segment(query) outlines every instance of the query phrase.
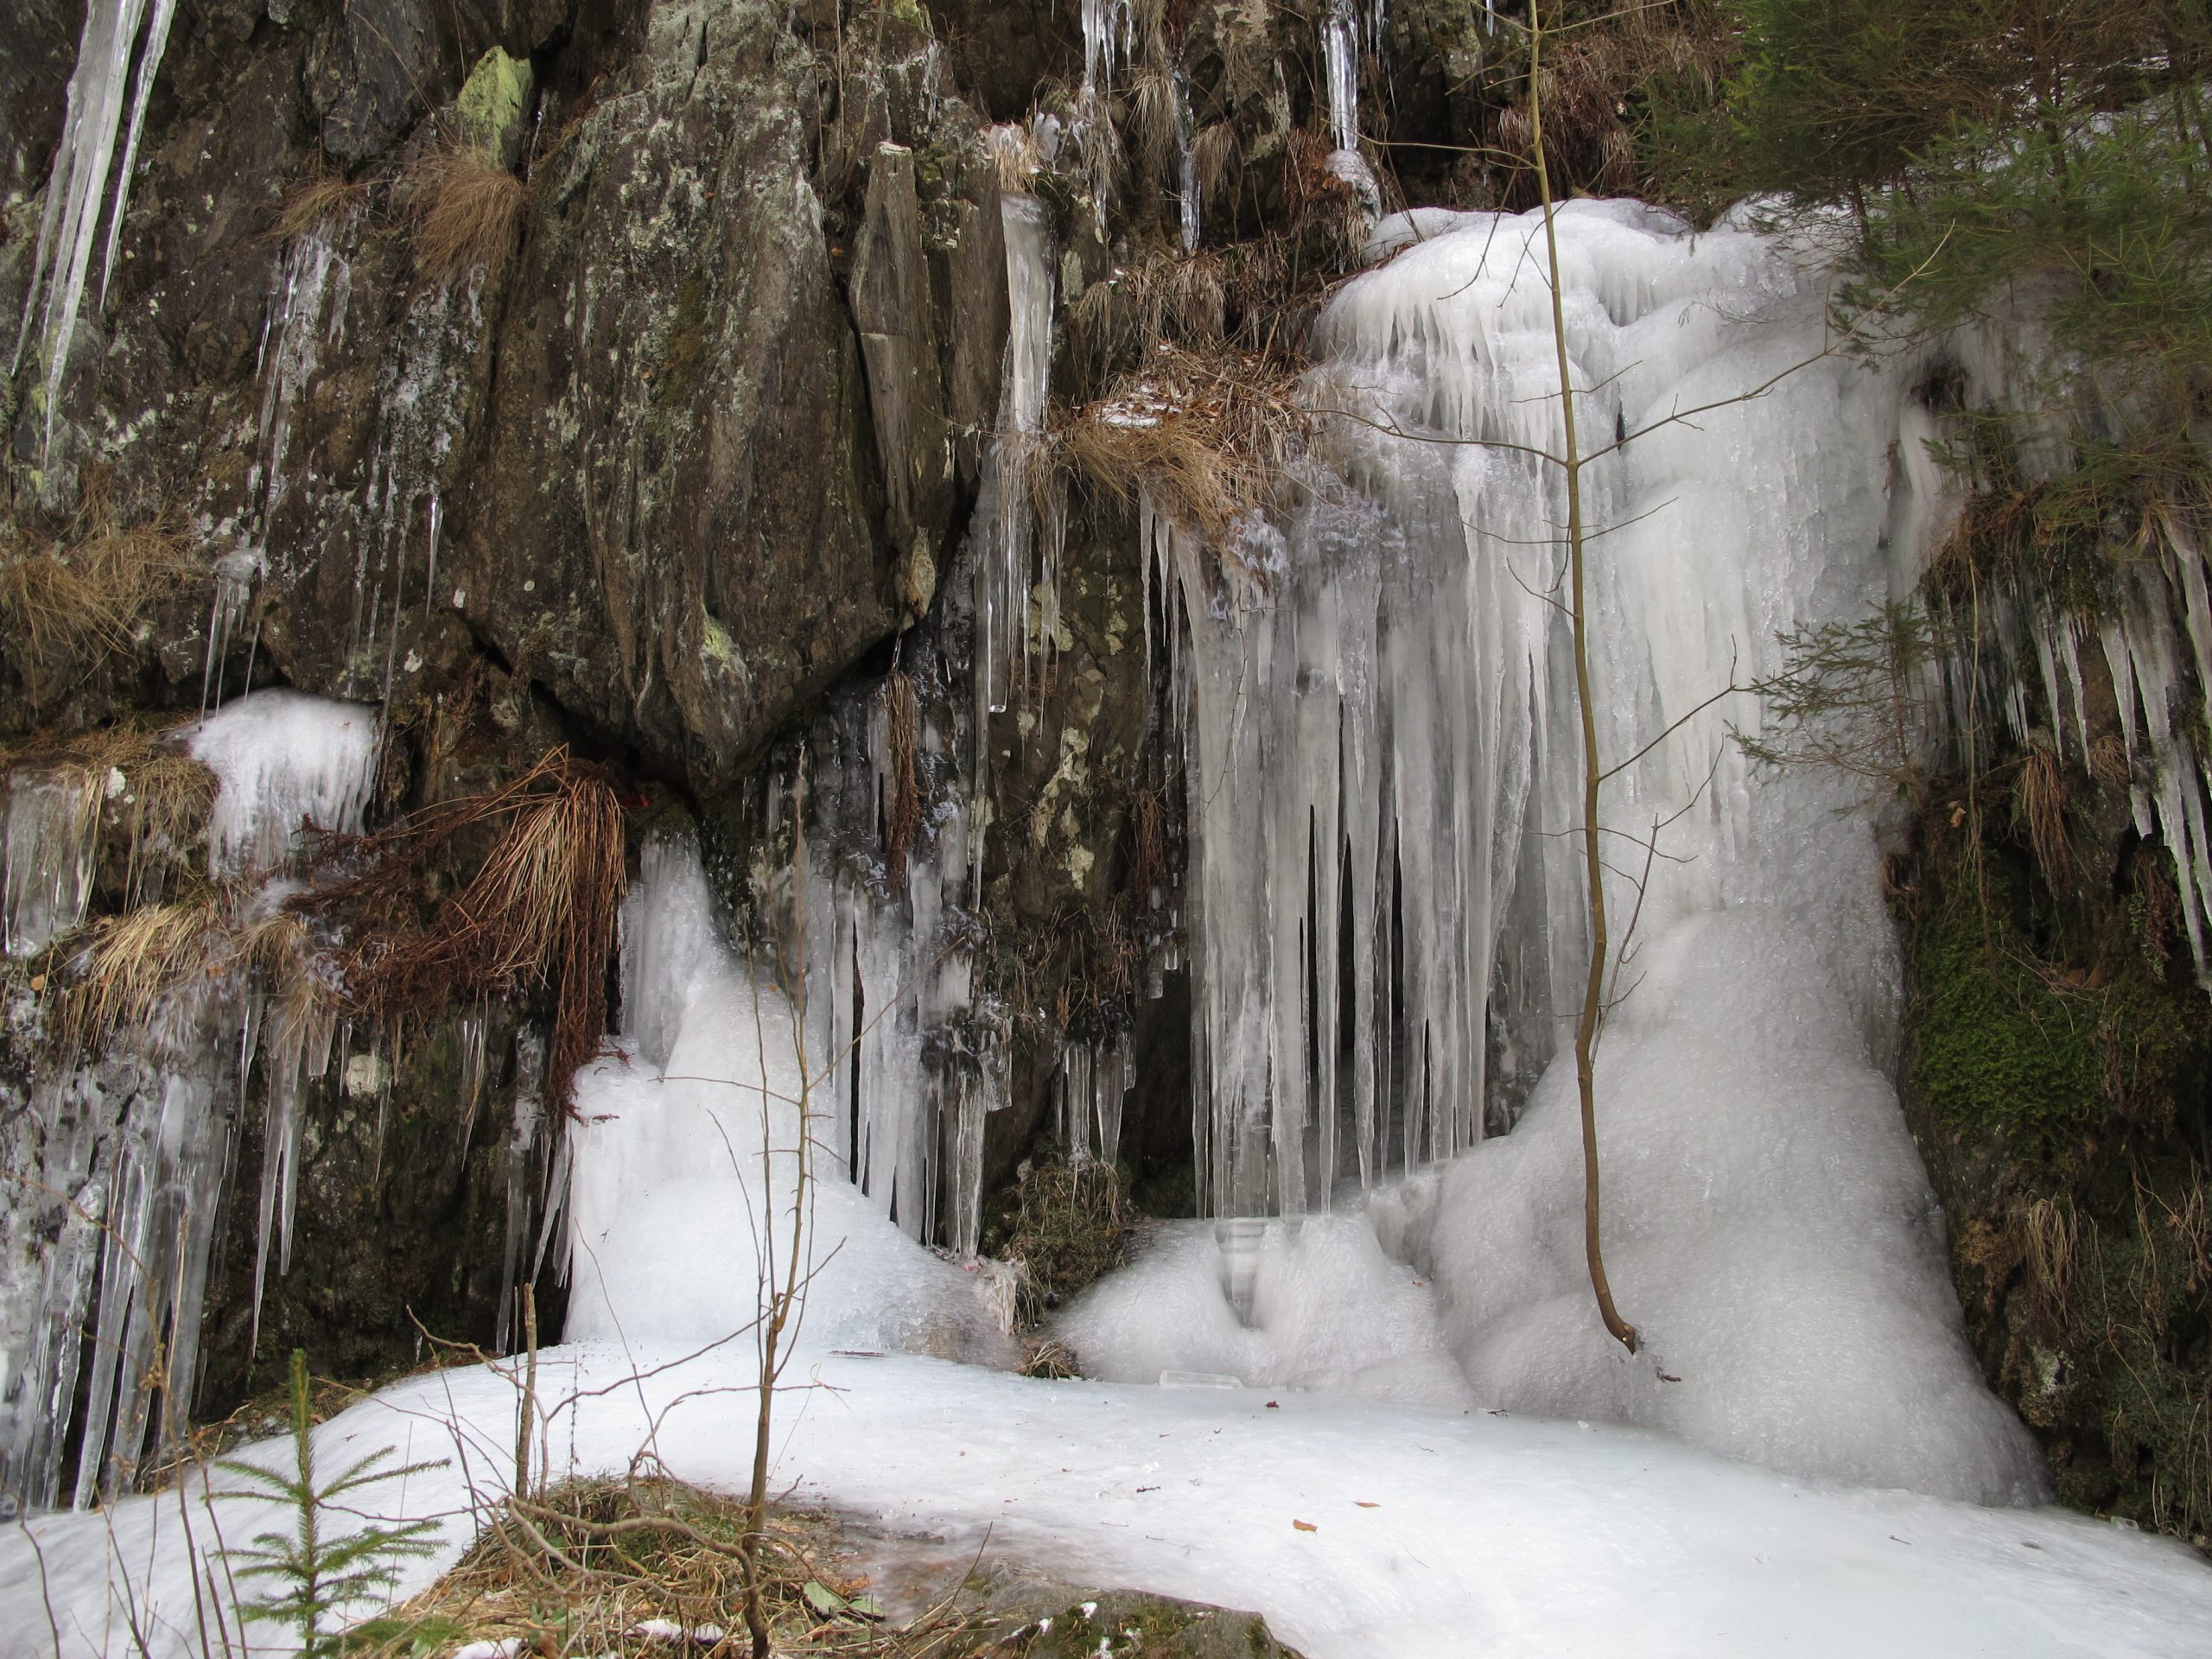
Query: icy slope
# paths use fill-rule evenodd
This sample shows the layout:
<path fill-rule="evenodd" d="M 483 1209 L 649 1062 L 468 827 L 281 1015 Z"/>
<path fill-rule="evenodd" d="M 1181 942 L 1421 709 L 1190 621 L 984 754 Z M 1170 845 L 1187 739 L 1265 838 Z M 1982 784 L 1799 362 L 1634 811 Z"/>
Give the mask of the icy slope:
<path fill-rule="evenodd" d="M 2202 1655 L 2212 1618 L 2212 1573 L 2181 1547 L 2053 1510 L 2020 1512 L 1793 1480 L 1636 1431 L 1509 1417 L 1265 1395 L 1039 1382 L 924 1359 L 820 1357 L 811 1373 L 823 1387 L 786 1399 L 774 1482 L 798 1497 L 957 1538 L 1086 1579 L 1256 1609 L 1311 1659 L 1550 1659 L 1632 1653 L 1648 1659 L 1768 1659 L 1768 1656 L 2158 1659 Z M 550 1426 L 556 1472 L 617 1472 L 648 1444 L 677 1475 L 730 1485 L 743 1481 L 752 1425 L 746 1351 L 658 1370 L 671 1353 L 589 1345 L 542 1355 L 539 1386 L 550 1397 L 581 1396 Z M 127 1500 L 111 1516 L 48 1516 L 29 1523 L 44 1554 L 46 1592 L 69 1657 L 127 1651 L 123 1603 L 107 1580 L 111 1548 L 129 1570 L 156 1659 L 188 1652 L 195 1620 L 176 1497 Z M 480 1370 L 413 1378 L 319 1430 L 327 1455 L 358 1456 L 373 1443 L 456 1461 L 406 1489 L 408 1513 L 450 1515 L 442 1558 L 411 1570 L 409 1589 L 458 1554 L 471 1493 L 494 1497 L 512 1454 L 512 1386 Z M 45 1643 L 39 1563 L 23 1532 L 0 1534 L 0 1601 Z M 226 1536 L 255 1531 L 272 1518 L 234 1502 L 215 1506 Z M 207 1545 L 211 1521 L 194 1503 L 195 1535 Z"/>

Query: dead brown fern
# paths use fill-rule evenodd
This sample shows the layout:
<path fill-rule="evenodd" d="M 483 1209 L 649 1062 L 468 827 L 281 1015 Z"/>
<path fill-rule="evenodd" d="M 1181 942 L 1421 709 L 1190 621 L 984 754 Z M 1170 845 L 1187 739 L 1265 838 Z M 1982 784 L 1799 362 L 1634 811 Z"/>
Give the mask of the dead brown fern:
<path fill-rule="evenodd" d="M 497 282 L 515 247 L 528 203 L 528 188 L 481 146 L 463 142 L 435 148 L 416 163 L 406 182 L 418 259 L 424 271 L 442 283 L 464 280 L 480 269 L 486 284 Z"/>

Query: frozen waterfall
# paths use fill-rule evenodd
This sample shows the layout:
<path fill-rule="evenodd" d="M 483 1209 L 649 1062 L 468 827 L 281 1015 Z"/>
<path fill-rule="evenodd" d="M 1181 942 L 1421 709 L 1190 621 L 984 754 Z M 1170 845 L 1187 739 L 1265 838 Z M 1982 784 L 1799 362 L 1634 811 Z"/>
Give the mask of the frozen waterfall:
<path fill-rule="evenodd" d="M 1591 606 L 1611 915 L 1632 925 L 1597 1079 L 1611 1280 L 1650 1346 L 1632 1358 L 1605 1338 L 1583 1276 L 1579 1131 L 1571 1065 L 1548 1068 L 1578 1007 L 1588 939 L 1578 836 L 1580 759 L 1560 583 L 1565 559 L 1557 389 L 1541 216 L 1455 215 L 1343 290 L 1321 320 L 1310 392 L 1335 463 L 1281 526 L 1251 523 L 1231 548 L 1207 548 L 1155 518 L 1147 552 L 1180 600 L 1176 696 L 1185 708 L 1193 859 L 1196 1109 L 1205 1206 L 1223 1217 L 1359 1209 L 1390 1252 L 1435 1285 L 1440 1335 L 1459 1370 L 1432 1398 L 1669 1427 L 1702 1444 L 1792 1470 L 1998 1501 L 2039 1495 L 2044 1477 L 2026 1433 L 1984 1389 L 1959 1329 L 1936 1211 L 1889 1081 L 1897 979 L 1871 830 L 1846 784 L 1810 772 L 1755 778 L 1729 732 L 1758 728 L 1758 701 L 1726 691 L 1778 670 L 1777 630 L 1860 616 L 1917 577 L 1909 527 L 1932 516 L 1895 455 L 1913 404 L 1904 372 L 1824 355 L 1824 286 L 1771 240 L 1735 226 L 1700 235 L 1635 203 L 1573 202 L 1557 219 L 1591 538 Z M 1157 1254 L 1130 1270 L 1149 1290 L 1102 1286 L 1065 1323 L 1085 1364 L 1110 1377 L 1223 1370 L 1255 1382 L 1401 1387 L 1411 1341 L 1385 1279 L 1317 1319 L 1291 1263 L 1357 1258 L 1292 1222 Z M 1231 1246 L 1254 1251 L 1273 1291 L 1244 1321 L 1224 1306 Z M 1484 1139 L 1527 1100 L 1511 1135 Z"/>

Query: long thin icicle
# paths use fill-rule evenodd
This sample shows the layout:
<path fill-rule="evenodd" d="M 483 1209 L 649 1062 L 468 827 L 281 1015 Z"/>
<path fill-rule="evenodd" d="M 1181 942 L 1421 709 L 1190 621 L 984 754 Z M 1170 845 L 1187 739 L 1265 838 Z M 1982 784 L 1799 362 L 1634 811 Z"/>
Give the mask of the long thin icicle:
<path fill-rule="evenodd" d="M 10 372 L 19 367 L 36 317 L 47 359 L 45 385 L 45 442 L 50 444 L 68 357 L 95 249 L 134 57 L 138 60 L 124 165 L 115 186 L 105 274 L 111 276 L 146 108 L 174 16 L 174 0 L 156 0 L 150 23 L 145 0 L 95 0 L 87 8 L 76 62 L 67 92 L 64 130 L 52 175 Z"/>

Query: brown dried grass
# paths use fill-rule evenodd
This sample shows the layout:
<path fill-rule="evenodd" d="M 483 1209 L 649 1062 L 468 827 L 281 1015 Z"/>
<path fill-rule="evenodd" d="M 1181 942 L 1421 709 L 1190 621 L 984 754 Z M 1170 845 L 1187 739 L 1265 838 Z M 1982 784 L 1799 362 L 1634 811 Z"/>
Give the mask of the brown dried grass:
<path fill-rule="evenodd" d="M 626 1479 L 573 1481 L 532 1497 L 511 1498 L 459 1563 L 428 1589 L 354 1636 L 361 1659 L 402 1659 L 426 1650 L 448 1651 L 464 1642 L 518 1638 L 524 1653 L 640 1655 L 688 1650 L 710 1659 L 750 1651 L 743 1619 L 746 1587 L 756 1560 L 775 1653 L 860 1659 L 949 1659 L 974 1651 L 988 1622 L 981 1612 L 958 1607 L 951 1596 L 905 1626 L 890 1624 L 865 1597 L 869 1581 L 836 1558 L 831 1525 L 809 1516 L 771 1514 L 751 1548 L 744 1500 L 643 1472 Z M 675 1643 L 645 1633 L 655 1620 L 694 1634 Z"/>
<path fill-rule="evenodd" d="M 574 1073 L 597 1052 L 607 1022 L 606 969 L 613 944 L 617 908 L 625 887 L 625 823 L 614 790 L 599 770 L 573 759 L 563 747 L 548 754 L 503 788 L 441 803 L 372 836 L 333 840 L 335 849 L 359 861 L 362 874 L 309 897 L 308 906 L 347 917 L 359 939 L 343 971 L 349 1003 L 368 1017 L 434 1016 L 457 1001 L 523 989 L 550 990 L 556 1003 L 546 1084 L 549 1099 L 567 1104 Z M 468 885 L 423 924 L 412 903 L 423 869 L 452 856 L 461 839 L 495 827 L 498 836 Z"/>
<path fill-rule="evenodd" d="M 513 251 L 528 203 L 528 188 L 483 148 L 473 143 L 455 143 L 431 150 L 415 164 L 406 182 L 417 257 L 423 270 L 440 282 L 462 281 L 480 270 L 485 283 L 496 283 Z"/>
<path fill-rule="evenodd" d="M 1295 380 L 1249 354 L 1225 350 L 1204 354 L 1163 346 L 1147 372 L 1125 378 L 1111 395 L 1076 412 L 1053 435 L 1069 465 L 1103 493 L 1124 503 L 1147 493 L 1156 505 L 1217 545 L 1238 514 L 1274 500 L 1310 430 L 1310 418 L 1294 397 Z"/>
<path fill-rule="evenodd" d="M 2018 798 L 2035 859 L 2054 889 L 2063 888 L 2070 877 L 2074 865 L 2065 815 L 2069 792 L 2063 766 L 2054 749 L 2038 745 L 2031 748 L 2023 760 L 2018 786 Z"/>
<path fill-rule="evenodd" d="M 2079 1224 L 2071 1203 L 2063 1198 L 2042 1198 L 2029 1204 L 2021 1217 L 2031 1306 L 2037 1319 L 2046 1331 L 2056 1332 L 2063 1329 L 2075 1271 L 2079 1241 Z"/>
<path fill-rule="evenodd" d="M 279 239 L 290 240 L 313 232 L 348 215 L 366 210 L 371 189 L 366 181 L 349 181 L 342 172 L 319 165 L 303 179 L 287 190 L 280 202 L 274 233 Z"/>
<path fill-rule="evenodd" d="M 1186 256 L 1157 251 L 1089 286 L 1072 306 L 1072 319 L 1095 376 L 1107 377 L 1118 366 L 1141 365 L 1160 341 L 1173 342 L 1197 351 L 1217 351 L 1226 339 L 1229 278 L 1223 257 L 1210 251 Z"/>
<path fill-rule="evenodd" d="M 165 512 L 133 525 L 120 524 L 101 493 L 92 492 L 66 543 L 42 547 L 26 540 L 0 560 L 0 636 L 37 702 L 64 688 L 109 658 L 130 654 L 136 647 L 138 619 L 156 594 L 170 589 L 188 569 L 188 544 L 177 524 Z"/>
<path fill-rule="evenodd" d="M 60 988 L 51 1031 L 58 1053 L 97 1054 L 125 1031 L 147 1027 L 165 1000 L 195 979 L 221 975 L 233 963 L 237 949 L 224 923 L 220 899 L 212 888 L 178 901 L 149 906 L 93 922 L 89 946 L 75 959 L 72 977 Z"/>
<path fill-rule="evenodd" d="M 1129 78 L 1127 92 L 1129 124 L 1136 137 L 1138 157 L 1145 175 L 1156 180 L 1167 176 L 1175 156 L 1180 125 L 1177 96 L 1172 73 L 1166 68 L 1147 65 L 1137 68 Z"/>
<path fill-rule="evenodd" d="M 1020 123 L 1006 123 L 992 126 L 985 135 L 1001 190 L 1011 193 L 1027 192 L 1043 165 L 1042 155 L 1027 125 Z"/>
<path fill-rule="evenodd" d="M 129 909 L 159 900 L 171 875 L 197 868 L 204 856 L 204 830 L 215 789 L 213 774 L 170 740 L 185 719 L 132 719 L 77 733 L 35 732 L 16 745 L 0 747 L 0 776 L 41 775 L 79 791 L 84 833 L 100 838 L 103 867 L 118 847 L 122 860 L 119 905 Z"/>
<path fill-rule="evenodd" d="M 1218 197 L 1230 178 L 1232 169 L 1240 158 L 1235 128 L 1230 121 L 1223 120 L 1211 123 L 1198 130 L 1193 141 L 1196 170 L 1202 199 L 1209 201 Z"/>

